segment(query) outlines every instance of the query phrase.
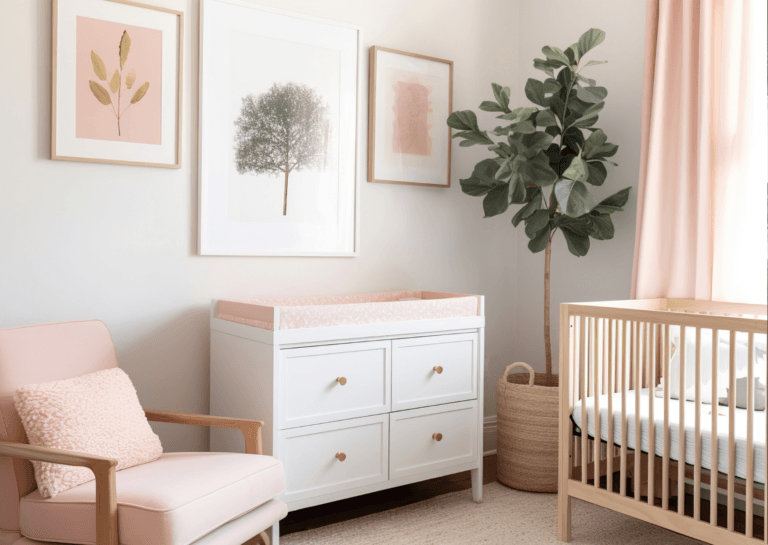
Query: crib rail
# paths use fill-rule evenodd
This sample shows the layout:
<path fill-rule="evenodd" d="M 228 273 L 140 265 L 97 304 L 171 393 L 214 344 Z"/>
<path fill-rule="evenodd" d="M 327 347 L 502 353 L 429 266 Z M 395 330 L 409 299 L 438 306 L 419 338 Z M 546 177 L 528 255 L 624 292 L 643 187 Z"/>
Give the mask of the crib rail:
<path fill-rule="evenodd" d="M 613 509 L 710 543 L 768 543 L 768 503 L 765 496 L 765 483 L 768 479 L 768 453 L 761 458 L 762 468 L 756 467 L 755 419 L 756 377 L 766 381 L 765 354 L 756 355 L 756 343 L 764 345 L 768 327 L 766 306 L 673 299 L 657 299 L 562 305 L 560 319 L 560 427 L 559 540 L 570 541 L 570 503 L 572 496 Z M 746 478 L 736 477 L 737 427 L 746 419 Z M 737 411 L 737 378 L 746 378 L 746 404 Z M 710 427 L 711 447 L 704 453 L 704 426 Z M 720 450 L 727 446 L 727 469 L 721 472 Z M 601 431 L 601 409 L 607 418 L 605 438 Z M 686 458 L 686 445 L 693 445 L 693 461 Z M 764 429 L 757 446 L 766 451 Z M 727 406 L 718 405 L 726 387 Z M 719 445 L 718 433 L 727 436 L 727 444 Z M 656 407 L 656 390 L 664 391 Z M 673 450 L 673 427 L 678 446 Z M 647 448 L 642 437 L 647 429 Z"/>

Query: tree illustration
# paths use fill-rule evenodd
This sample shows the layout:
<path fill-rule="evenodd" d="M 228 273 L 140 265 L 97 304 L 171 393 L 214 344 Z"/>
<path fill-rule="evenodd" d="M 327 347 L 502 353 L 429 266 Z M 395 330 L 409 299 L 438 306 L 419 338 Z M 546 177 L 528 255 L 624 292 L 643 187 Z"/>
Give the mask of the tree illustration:
<path fill-rule="evenodd" d="M 109 88 L 112 94 L 117 94 L 117 110 L 109 93 L 102 85 L 95 81 L 89 79 L 89 86 L 94 96 L 101 104 L 111 107 L 117 122 L 118 135 L 121 136 L 120 120 L 129 108 L 144 97 L 149 87 L 149 83 L 145 81 L 134 93 L 128 106 L 121 111 L 121 98 L 123 93 L 122 84 L 122 71 L 127 60 L 131 45 L 130 37 L 125 30 L 121 37 L 118 52 L 120 68 L 115 70 L 109 82 Z M 94 72 L 99 79 L 106 82 L 107 78 L 107 71 L 106 66 L 101 57 L 92 50 L 91 55 L 91 60 Z M 132 68 L 125 77 L 126 91 L 131 89 L 136 79 L 136 71 Z"/>
<path fill-rule="evenodd" d="M 329 129 L 328 108 L 322 101 L 322 97 L 306 85 L 291 82 L 286 84 L 273 84 L 269 91 L 258 96 L 249 95 L 243 98 L 241 112 L 235 123 L 237 130 L 235 138 L 236 166 L 240 174 L 248 173 L 284 175 L 283 215 L 287 215 L 288 183 L 290 173 L 308 168 L 323 169 Z"/>

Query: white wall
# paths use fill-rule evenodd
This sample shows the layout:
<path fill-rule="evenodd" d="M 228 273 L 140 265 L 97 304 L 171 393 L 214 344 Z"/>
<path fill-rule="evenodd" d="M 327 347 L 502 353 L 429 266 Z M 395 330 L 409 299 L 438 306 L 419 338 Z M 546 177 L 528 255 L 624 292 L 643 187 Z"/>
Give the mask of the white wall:
<path fill-rule="evenodd" d="M 578 258 L 569 253 L 563 235 L 558 232 L 554 238 L 551 269 L 552 346 L 553 368 L 557 373 L 559 357 L 558 336 L 560 303 L 568 302 L 629 299 L 634 247 L 635 216 L 640 150 L 640 128 L 644 47 L 645 0 L 627 0 L 545 0 L 520 2 L 519 13 L 520 27 L 517 40 L 520 71 L 516 76 L 518 105 L 526 104 L 523 88 L 528 78 L 543 79 L 546 75 L 532 66 L 533 58 L 542 58 L 541 49 L 545 44 L 565 49 L 577 40 L 588 28 L 599 28 L 606 32 L 606 40 L 588 55 L 588 59 L 607 60 L 608 64 L 590 67 L 583 73 L 608 89 L 605 107 L 596 126 L 605 130 L 609 141 L 619 145 L 619 151 L 613 159 L 619 167 L 608 166 L 608 178 L 601 188 L 590 188 L 599 200 L 627 186 L 633 186 L 625 211 L 613 215 L 616 237 L 609 241 L 591 240 L 591 248 L 586 257 Z M 543 334 L 543 290 L 544 253 L 531 254 L 527 247 L 527 237 L 521 231 L 517 249 L 517 285 L 515 346 L 513 352 L 516 360 L 526 361 L 538 371 L 545 370 Z"/>
<path fill-rule="evenodd" d="M 182 169 L 174 170 L 50 161 L 50 30 L 51 0 L 0 0 L 0 323 L 0 327 L 94 318 L 105 320 L 113 335 L 121 367 L 132 377 L 144 407 L 204 413 L 208 410 L 208 305 L 211 298 L 334 294 L 409 288 L 486 294 L 487 302 L 486 415 L 495 414 L 495 384 L 513 347 L 516 237 L 507 217 L 483 220 L 480 202 L 462 194 L 457 179 L 468 176 L 484 150 L 454 148 L 452 188 L 443 189 L 360 183 L 362 256 L 355 258 L 204 258 L 195 255 L 197 204 L 197 0 L 143 0 L 186 11 Z M 532 32 L 546 31 L 549 24 L 518 25 L 517 2 L 506 0 L 328 0 L 266 0 L 262 3 L 362 26 L 365 47 L 380 45 L 455 60 L 454 109 L 474 108 L 490 94 L 490 81 L 511 82 L 518 78 L 516 34 L 527 33 L 535 44 L 542 40 Z M 161 425 L 157 428 L 167 450 L 203 449 L 207 443 L 205 430 Z M 634 141 L 609 130 L 615 140 L 629 149 Z M 526 17 L 542 17 L 540 10 L 525 7 Z M 614 116 L 620 104 L 610 106 Z M 609 86 L 618 95 L 618 84 Z M 609 33 L 617 41 L 620 32 Z"/>

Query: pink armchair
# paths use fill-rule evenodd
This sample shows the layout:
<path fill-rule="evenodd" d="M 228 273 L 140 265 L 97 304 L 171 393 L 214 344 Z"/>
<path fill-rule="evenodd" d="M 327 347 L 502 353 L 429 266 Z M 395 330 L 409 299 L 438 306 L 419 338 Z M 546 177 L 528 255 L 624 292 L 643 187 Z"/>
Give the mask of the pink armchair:
<path fill-rule="evenodd" d="M 145 410 L 149 421 L 240 429 L 245 439 L 246 454 L 222 453 L 165 453 L 156 461 L 115 472 L 117 460 L 86 454 L 29 445 L 20 420 L 14 408 L 13 394 L 22 385 L 66 379 L 118 366 L 110 333 L 101 321 L 86 321 L 0 330 L 0 545 L 41 545 L 52 543 L 112 545 L 221 545 L 269 543 L 264 530 L 271 530 L 273 545 L 279 541 L 278 523 L 287 513 L 286 505 L 275 498 L 284 490 L 283 464 L 271 457 L 261 455 L 261 422 L 239 419 Z M 95 480 L 63 492 L 52 498 L 44 498 L 38 493 L 29 459 L 85 467 L 93 471 Z"/>

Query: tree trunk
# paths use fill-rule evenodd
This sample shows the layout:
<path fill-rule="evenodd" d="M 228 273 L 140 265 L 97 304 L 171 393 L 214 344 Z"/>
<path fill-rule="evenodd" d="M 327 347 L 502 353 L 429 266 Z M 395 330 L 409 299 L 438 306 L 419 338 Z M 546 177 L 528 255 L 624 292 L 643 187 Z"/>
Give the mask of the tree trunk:
<path fill-rule="evenodd" d="M 287 213 L 287 207 L 288 185 L 288 181 L 290 170 L 286 168 L 285 173 L 284 194 L 284 198 L 283 215 L 285 216 Z"/>
<path fill-rule="evenodd" d="M 551 377 L 552 371 L 551 336 L 550 290 L 550 274 L 551 256 L 552 236 L 551 233 L 545 251 L 544 294 L 544 335 L 545 345 L 546 367 L 547 378 Z"/>

